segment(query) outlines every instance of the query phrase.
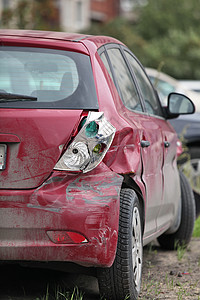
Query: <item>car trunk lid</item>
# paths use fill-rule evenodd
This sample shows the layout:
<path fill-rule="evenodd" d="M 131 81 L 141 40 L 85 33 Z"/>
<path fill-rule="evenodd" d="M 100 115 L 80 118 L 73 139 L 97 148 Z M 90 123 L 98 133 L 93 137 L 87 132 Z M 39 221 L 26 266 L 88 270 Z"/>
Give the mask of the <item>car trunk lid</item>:
<path fill-rule="evenodd" d="M 62 152 L 63 146 L 65 144 L 69 141 L 74 129 L 78 123 L 82 110 L 53 110 L 15 109 L 0 109 L 0 152 L 2 165 L 0 163 L 0 189 L 30 189 L 41 185 L 50 175 L 54 167 Z"/>

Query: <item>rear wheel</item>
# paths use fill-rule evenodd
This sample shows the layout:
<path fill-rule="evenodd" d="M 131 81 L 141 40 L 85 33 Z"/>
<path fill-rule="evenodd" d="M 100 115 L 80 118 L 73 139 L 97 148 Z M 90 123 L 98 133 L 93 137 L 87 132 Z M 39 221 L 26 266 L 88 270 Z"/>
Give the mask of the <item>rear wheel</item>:
<path fill-rule="evenodd" d="M 191 159 L 200 159 L 200 148 L 198 147 L 189 147 L 189 151 Z"/>
<path fill-rule="evenodd" d="M 130 189 L 122 189 L 120 197 L 120 208 L 119 229 L 117 250 L 115 260 L 113 264 L 110 268 L 98 268 L 98 277 L 100 293 L 107 300 L 121 300 L 128 296 L 130 300 L 134 300 L 137 299 L 140 289 L 141 284 L 142 266 L 143 251 L 142 238 L 142 230 L 141 209 L 139 201 L 135 192 Z"/>
<path fill-rule="evenodd" d="M 184 174 L 181 172 L 179 172 L 180 176 L 181 192 L 181 221 L 178 229 L 175 233 L 171 234 L 164 234 L 157 238 L 162 248 L 172 250 L 176 249 L 178 245 L 180 245 L 184 246 L 188 244 L 191 238 L 194 226 L 195 218 L 196 215 L 195 206 L 194 196 L 192 190 L 188 181 Z"/>
<path fill-rule="evenodd" d="M 190 166 L 189 173 L 187 168 L 186 173 L 187 175 L 189 180 L 192 184 L 195 199 L 196 209 L 196 219 L 200 214 L 200 192 L 199 188 L 200 174 L 200 155 L 198 159 L 192 158 L 190 161 Z"/>
<path fill-rule="evenodd" d="M 188 148 L 188 151 L 190 159 L 180 165 L 180 170 L 184 172 L 189 181 L 190 182 L 191 182 L 194 194 L 196 207 L 196 219 L 200 214 L 200 192 L 199 188 L 200 172 L 200 148 L 192 146 Z"/>

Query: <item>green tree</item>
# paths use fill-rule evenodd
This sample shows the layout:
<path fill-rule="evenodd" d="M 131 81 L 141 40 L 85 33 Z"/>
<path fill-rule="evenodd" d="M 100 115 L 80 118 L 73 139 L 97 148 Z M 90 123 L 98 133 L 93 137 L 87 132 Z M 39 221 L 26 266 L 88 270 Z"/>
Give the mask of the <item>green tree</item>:
<path fill-rule="evenodd" d="M 54 0 L 41 0 L 43 1 L 35 0 L 22 0 L 17 3 L 16 7 L 9 9 L 5 9 L 2 14 L 2 27 L 10 28 L 14 26 L 15 28 L 22 29 L 26 29 L 49 30 L 59 30 L 59 11 Z"/>
<path fill-rule="evenodd" d="M 32 12 L 32 21 L 33 26 L 32 29 L 45 30 L 59 30 L 59 11 L 54 0 L 35 0 L 33 1 Z"/>
<path fill-rule="evenodd" d="M 200 61 L 200 38 L 198 34 L 192 30 L 188 30 L 187 32 L 182 32 L 184 31 L 174 29 L 169 31 L 168 35 L 161 37 L 157 39 L 152 39 L 148 44 L 147 42 L 144 48 L 141 56 L 138 52 L 138 57 L 142 60 L 143 64 L 150 67 L 157 68 L 162 64 L 162 71 L 173 76 L 178 79 L 200 79 L 200 71 L 199 67 Z"/>
<path fill-rule="evenodd" d="M 146 42 L 145 46 L 138 56 L 142 60 L 144 65 L 156 68 L 162 63 L 163 67 L 163 71 L 177 78 L 187 79 L 200 79 L 200 73 L 199 69 L 200 59 L 200 12 L 199 10 L 200 0 L 158 0 L 149 0 L 147 5 L 140 10 L 139 15 L 138 23 L 135 28 L 137 32 Z"/>
<path fill-rule="evenodd" d="M 129 21 L 125 19 L 121 18 L 117 18 L 105 24 L 101 24 L 95 23 L 87 30 L 87 33 L 97 35 L 102 35 L 111 36 L 121 41 L 131 49 L 134 53 L 138 53 L 145 47 L 146 43 L 142 36 L 137 34 L 137 33 L 134 29 L 134 25 Z"/>
<path fill-rule="evenodd" d="M 144 38 L 148 40 L 160 37 L 167 35 L 170 31 L 174 29 L 179 30 L 184 32 L 189 30 L 194 29 L 199 32 L 200 26 L 200 13 L 199 8 L 200 4 L 200 0 L 153 0 L 148 0 L 148 4 L 141 9 L 140 10 L 140 16 L 139 21 L 137 25 L 137 30 Z"/>
<path fill-rule="evenodd" d="M 114 20 L 107 24 L 92 25 L 89 31 L 89 33 L 110 35 L 117 38 L 126 44 L 141 61 L 144 66 L 156 68 L 162 67 L 162 71 L 178 79 L 200 79 L 200 71 L 199 67 L 200 63 L 200 9 L 200 0 L 148 0 L 148 4 L 139 8 L 135 12 L 138 17 L 135 23 L 121 19 Z"/>
<path fill-rule="evenodd" d="M 30 16 L 30 2 L 28 2 L 25 0 L 21 0 L 18 4 L 15 10 L 12 11 L 12 17 L 16 17 L 17 28 L 24 29 L 28 27 L 29 26 Z"/>
<path fill-rule="evenodd" d="M 11 9 L 7 8 L 2 12 L 1 20 L 0 25 L 1 23 L 1 27 L 5 27 L 9 28 L 10 26 L 10 20 L 12 19 L 13 15 L 13 11 Z"/>

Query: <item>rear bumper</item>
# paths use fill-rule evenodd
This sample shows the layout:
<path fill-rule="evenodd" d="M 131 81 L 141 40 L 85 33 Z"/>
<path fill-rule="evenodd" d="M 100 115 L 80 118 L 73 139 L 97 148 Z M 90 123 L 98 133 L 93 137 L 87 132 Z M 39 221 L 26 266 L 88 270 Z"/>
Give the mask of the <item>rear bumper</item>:
<path fill-rule="evenodd" d="M 102 163 L 97 168 L 87 174 L 74 175 L 70 174 L 55 172 L 48 181 L 35 190 L 0 190 L 0 260 L 53 261 L 63 261 L 74 262 L 86 266 L 111 266 L 115 257 L 117 243 L 118 231 L 120 196 L 120 191 L 123 178 L 113 172 Z M 51 241 L 47 232 L 62 231 L 76 232 L 82 235 L 86 238 L 87 242 L 75 243 L 58 243 Z"/>

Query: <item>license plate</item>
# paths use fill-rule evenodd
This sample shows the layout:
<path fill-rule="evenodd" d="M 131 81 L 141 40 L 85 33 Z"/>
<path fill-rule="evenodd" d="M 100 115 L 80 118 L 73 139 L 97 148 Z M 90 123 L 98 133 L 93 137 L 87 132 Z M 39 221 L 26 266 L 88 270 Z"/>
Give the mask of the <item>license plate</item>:
<path fill-rule="evenodd" d="M 6 159 L 7 145 L 5 144 L 0 144 L 0 170 L 4 170 L 6 167 Z"/>

